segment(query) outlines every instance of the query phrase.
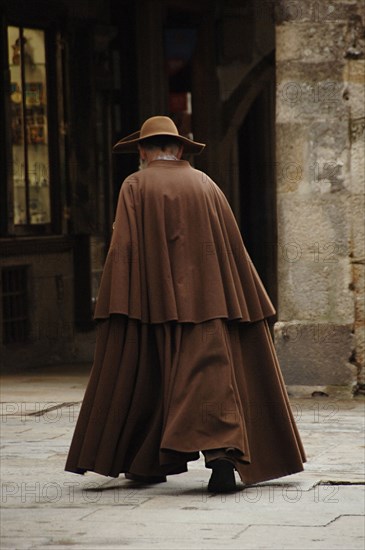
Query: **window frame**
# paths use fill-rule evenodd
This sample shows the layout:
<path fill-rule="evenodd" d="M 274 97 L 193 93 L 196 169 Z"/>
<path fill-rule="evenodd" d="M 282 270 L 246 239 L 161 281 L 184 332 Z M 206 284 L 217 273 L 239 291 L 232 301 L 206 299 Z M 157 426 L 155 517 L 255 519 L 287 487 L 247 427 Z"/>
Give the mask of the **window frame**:
<path fill-rule="evenodd" d="M 0 189 L 1 196 L 6 198 L 1 201 L 0 214 L 1 219 L 0 228 L 0 236 L 47 236 L 61 233 L 61 209 L 60 154 L 60 147 L 64 147 L 59 133 L 60 121 L 60 102 L 59 95 L 63 95 L 63 60 L 58 59 L 61 54 L 59 45 L 60 41 L 60 34 L 55 25 L 50 22 L 19 19 L 3 17 L 1 23 L 1 46 L 4 53 L 0 62 L 4 79 L 0 84 L 4 92 L 3 96 L 2 117 L 4 121 L 0 142 L 4 141 L 3 163 L 4 168 L 0 176 L 2 181 Z M 40 30 L 44 32 L 47 100 L 48 147 L 50 208 L 50 222 L 40 224 L 14 224 L 13 158 L 11 136 L 11 117 L 10 90 L 11 80 L 9 60 L 8 27 L 13 27 Z"/>

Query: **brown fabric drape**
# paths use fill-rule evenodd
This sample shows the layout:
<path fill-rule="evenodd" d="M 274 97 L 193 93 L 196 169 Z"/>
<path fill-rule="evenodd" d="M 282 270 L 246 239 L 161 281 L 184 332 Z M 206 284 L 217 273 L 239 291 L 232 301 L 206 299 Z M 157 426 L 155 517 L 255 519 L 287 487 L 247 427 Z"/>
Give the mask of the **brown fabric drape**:
<path fill-rule="evenodd" d="M 186 472 L 188 461 L 198 459 L 200 451 L 210 451 L 210 456 L 219 449 L 234 448 L 233 461 L 243 481 L 250 483 L 283 476 L 303 469 L 304 453 L 292 415 L 266 320 L 275 310 L 247 253 L 231 209 L 221 190 L 206 174 L 194 169 L 185 161 L 153 161 L 147 168 L 128 177 L 120 190 L 113 235 L 102 278 L 95 313 L 98 324 L 94 363 L 65 468 L 78 474 L 90 470 L 112 477 L 124 472 L 150 476 Z"/>
<path fill-rule="evenodd" d="M 153 161 L 147 168 L 127 178 L 121 187 L 110 248 L 104 267 L 94 318 L 107 318 L 114 313 L 124 314 L 147 323 L 161 323 L 172 320 L 197 323 L 215 318 L 237 319 L 243 321 L 255 321 L 273 315 L 275 310 L 245 248 L 237 225 L 229 205 L 222 191 L 206 174 L 192 168 L 187 161 Z"/>
<path fill-rule="evenodd" d="M 67 460 L 66 470 L 79 473 L 91 470 L 104 475 L 117 477 L 123 471 L 147 476 L 179 473 L 187 470 L 187 461 L 198 459 L 199 451 L 224 448 L 235 448 L 235 466 L 242 480 L 247 484 L 283 476 L 302 470 L 305 455 L 291 411 L 266 320 L 250 323 L 229 323 L 221 318 L 198 324 L 182 323 L 145 324 L 121 315 L 113 315 L 98 324 L 94 363 Z"/>

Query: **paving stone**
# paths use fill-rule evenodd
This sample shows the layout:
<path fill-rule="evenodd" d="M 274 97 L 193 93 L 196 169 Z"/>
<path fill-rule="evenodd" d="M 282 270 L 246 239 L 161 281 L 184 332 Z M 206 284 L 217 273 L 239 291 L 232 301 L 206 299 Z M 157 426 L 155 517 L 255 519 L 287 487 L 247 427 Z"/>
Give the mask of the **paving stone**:
<path fill-rule="evenodd" d="M 170 478 L 167 483 L 143 488 L 121 476 L 115 480 L 90 472 L 83 477 L 64 471 L 65 461 L 87 380 L 87 374 L 53 373 L 52 384 L 44 384 L 44 376 L 6 377 L 2 386 L 1 449 L 1 519 L 2 549 L 113 550 L 127 547 L 133 550 L 185 550 L 227 548 L 227 550 L 260 548 L 274 550 L 298 549 L 361 548 L 361 515 L 364 511 L 364 453 L 363 440 L 365 417 L 363 400 L 309 399 L 291 399 L 291 405 L 308 457 L 304 472 L 245 488 L 232 495 L 213 495 L 206 491 L 210 472 L 205 468 L 203 459 L 190 463 L 188 472 Z M 21 402 L 38 403 L 41 408 L 54 399 L 54 387 L 57 386 L 57 402 L 65 405 L 41 415 L 26 414 L 29 410 L 22 410 Z M 21 387 L 27 393 L 23 398 Z"/>

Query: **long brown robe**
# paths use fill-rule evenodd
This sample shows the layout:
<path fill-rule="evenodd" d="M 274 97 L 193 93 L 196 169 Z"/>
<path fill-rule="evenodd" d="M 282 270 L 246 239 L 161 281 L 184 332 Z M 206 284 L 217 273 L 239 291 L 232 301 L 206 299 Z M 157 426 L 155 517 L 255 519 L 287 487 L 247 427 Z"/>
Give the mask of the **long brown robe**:
<path fill-rule="evenodd" d="M 66 464 L 66 470 L 79 473 L 89 470 L 115 477 L 124 471 L 148 476 L 179 473 L 187 470 L 187 462 L 199 458 L 199 450 L 236 449 L 231 458 L 244 483 L 253 483 L 302 471 L 305 455 L 288 400 L 266 318 L 274 314 L 275 310 L 248 255 L 232 212 L 223 193 L 206 174 L 192 168 L 188 162 L 157 160 L 125 180 L 120 191 L 113 234 L 101 281 L 95 313 L 98 323 L 94 362 Z"/>

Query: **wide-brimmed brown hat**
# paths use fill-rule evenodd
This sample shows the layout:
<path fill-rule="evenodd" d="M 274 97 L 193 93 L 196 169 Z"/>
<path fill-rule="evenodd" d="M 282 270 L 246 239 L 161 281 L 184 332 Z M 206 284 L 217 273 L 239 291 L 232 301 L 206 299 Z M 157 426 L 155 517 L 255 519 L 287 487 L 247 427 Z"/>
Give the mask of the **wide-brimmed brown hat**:
<path fill-rule="evenodd" d="M 137 145 L 141 140 L 156 136 L 172 136 L 180 141 L 184 146 L 184 152 L 192 154 L 197 154 L 201 153 L 205 146 L 205 144 L 194 141 L 184 136 L 180 135 L 176 126 L 172 119 L 166 116 L 155 116 L 147 119 L 143 124 L 140 131 L 135 132 L 123 138 L 116 143 L 113 148 L 113 152 L 124 153 L 133 152 L 137 152 Z"/>

